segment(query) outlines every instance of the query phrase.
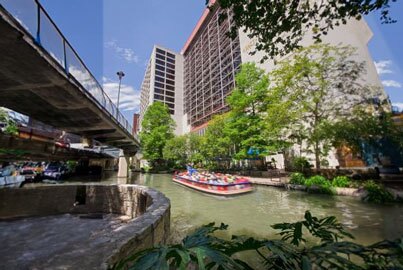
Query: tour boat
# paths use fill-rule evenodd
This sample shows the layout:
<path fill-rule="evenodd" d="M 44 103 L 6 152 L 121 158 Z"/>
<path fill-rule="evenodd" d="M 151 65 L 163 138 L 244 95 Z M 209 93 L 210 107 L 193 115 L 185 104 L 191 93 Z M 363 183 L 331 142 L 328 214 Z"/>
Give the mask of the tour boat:
<path fill-rule="evenodd" d="M 225 174 L 212 174 L 206 173 L 204 174 L 185 172 L 174 174 L 173 180 L 174 182 L 193 189 L 204 192 L 216 195 L 230 196 L 231 195 L 237 195 L 253 191 L 252 184 L 246 178 L 240 177 L 236 177 L 231 175 Z"/>

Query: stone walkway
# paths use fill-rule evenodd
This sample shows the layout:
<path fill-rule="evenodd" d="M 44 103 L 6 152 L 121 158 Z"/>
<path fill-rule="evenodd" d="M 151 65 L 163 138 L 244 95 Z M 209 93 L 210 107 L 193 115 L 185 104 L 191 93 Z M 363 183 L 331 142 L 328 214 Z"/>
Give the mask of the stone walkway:
<path fill-rule="evenodd" d="M 80 218 L 76 215 L 65 214 L 63 215 L 33 218 L 28 218 L 10 221 L 0 221 L 0 269 L 9 270 L 32 269 L 101 269 L 105 266 L 101 265 L 105 258 L 111 255 L 114 240 L 110 236 L 112 232 L 119 229 L 124 223 L 121 216 L 103 214 L 103 219 Z"/>
<path fill-rule="evenodd" d="M 273 186 L 280 187 L 284 187 L 285 183 L 289 182 L 288 181 L 288 178 L 284 177 L 280 178 L 272 177 L 274 178 L 267 178 L 251 177 L 247 177 L 251 183 L 261 185 Z"/>

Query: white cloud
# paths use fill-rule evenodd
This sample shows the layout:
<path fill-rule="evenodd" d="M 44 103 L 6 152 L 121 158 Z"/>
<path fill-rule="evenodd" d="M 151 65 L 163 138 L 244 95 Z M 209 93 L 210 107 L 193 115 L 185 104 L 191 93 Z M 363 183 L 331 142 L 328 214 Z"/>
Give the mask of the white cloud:
<path fill-rule="evenodd" d="M 113 40 L 105 43 L 105 47 L 113 49 L 118 56 L 126 60 L 126 62 L 131 63 L 138 63 L 139 61 L 139 57 L 135 54 L 133 50 L 129 48 L 125 48 L 118 46 L 117 42 L 114 40 Z"/>
<path fill-rule="evenodd" d="M 376 61 L 374 62 L 377 72 L 379 75 L 384 74 L 389 74 L 393 73 L 390 67 L 392 65 L 392 61 L 390 60 L 383 60 L 376 62 Z"/>
<path fill-rule="evenodd" d="M 402 86 L 399 82 L 392 80 L 383 80 L 382 83 L 385 87 L 390 87 L 401 88 Z"/>
<path fill-rule="evenodd" d="M 400 102 L 396 103 L 392 103 L 392 106 L 396 107 L 400 110 L 398 111 L 403 111 L 403 102 Z"/>
<path fill-rule="evenodd" d="M 131 85 L 121 84 L 120 96 L 119 101 L 119 109 L 122 111 L 139 111 L 140 101 L 140 92 L 135 90 Z M 104 77 L 103 80 L 103 88 L 114 104 L 118 103 L 117 102 L 118 92 L 119 86 L 119 82 L 113 81 Z"/>

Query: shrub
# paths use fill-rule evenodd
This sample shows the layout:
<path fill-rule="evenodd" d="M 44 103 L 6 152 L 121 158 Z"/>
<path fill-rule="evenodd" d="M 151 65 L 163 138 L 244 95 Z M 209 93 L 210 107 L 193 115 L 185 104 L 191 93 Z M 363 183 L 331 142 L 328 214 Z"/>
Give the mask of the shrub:
<path fill-rule="evenodd" d="M 305 182 L 305 186 L 306 185 L 309 187 L 314 185 L 317 186 L 326 186 L 330 187 L 331 186 L 330 181 L 328 181 L 325 177 L 318 175 L 308 178 Z"/>
<path fill-rule="evenodd" d="M 254 269 L 247 261 L 242 261 L 241 253 L 248 251 L 248 257 L 252 256 L 261 263 L 255 269 L 271 269 L 275 270 L 290 269 L 300 270 L 315 269 L 403 269 L 403 238 L 392 241 L 386 240 L 367 246 L 361 245 L 348 240 L 354 237 L 347 232 L 334 216 L 319 218 L 306 211 L 304 219 L 293 223 L 285 223 L 275 224 L 270 227 L 279 231 L 280 239 L 256 239 L 252 237 L 234 236 L 229 240 L 217 237 L 214 233 L 227 230 L 228 225 L 223 224 L 217 226 L 213 223 L 203 226 L 183 239 L 180 243 L 168 246 L 157 246 L 128 256 L 114 265 L 112 269 L 118 270 L 123 269 L 140 270 L 163 269 Z M 350 261 L 350 256 L 356 258 Z"/>
<path fill-rule="evenodd" d="M 384 188 L 384 186 L 372 180 L 371 180 L 364 182 L 364 189 L 369 193 L 362 199 L 365 201 L 377 203 L 383 203 L 395 201 L 393 195 Z"/>
<path fill-rule="evenodd" d="M 290 177 L 290 184 L 301 185 L 305 185 L 305 182 L 306 180 L 303 174 L 298 172 L 296 173 L 292 173 Z"/>
<path fill-rule="evenodd" d="M 309 187 L 313 186 L 317 186 L 321 188 L 321 192 L 323 193 L 330 194 L 334 194 L 334 192 L 331 185 L 331 182 L 324 177 L 319 175 L 317 175 L 311 177 L 305 181 L 305 185 Z"/>
<path fill-rule="evenodd" d="M 312 166 L 309 162 L 305 157 L 294 157 L 292 160 L 291 165 L 292 163 L 292 169 L 299 172 L 302 172 L 306 170 L 311 168 Z"/>
<path fill-rule="evenodd" d="M 332 186 L 335 187 L 348 187 L 352 184 L 351 183 L 350 179 L 346 176 L 336 176 L 332 181 Z"/>

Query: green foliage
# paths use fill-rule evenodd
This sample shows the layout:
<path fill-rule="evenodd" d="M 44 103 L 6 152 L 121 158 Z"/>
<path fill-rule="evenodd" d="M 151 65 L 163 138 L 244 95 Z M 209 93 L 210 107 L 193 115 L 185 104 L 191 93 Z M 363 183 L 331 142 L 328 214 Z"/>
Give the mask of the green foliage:
<path fill-rule="evenodd" d="M 163 149 L 163 156 L 165 160 L 173 161 L 174 163 L 178 165 L 183 166 L 188 162 L 186 152 L 187 152 L 186 141 L 186 136 L 175 136 L 167 141 Z"/>
<path fill-rule="evenodd" d="M 224 9 L 220 16 L 221 21 L 228 16 L 227 10 L 233 15 L 234 26 L 229 33 L 231 37 L 237 37 L 239 28 L 246 28 L 248 32 L 248 36 L 256 42 L 256 50 L 250 53 L 254 54 L 258 51 L 263 51 L 267 54 L 261 59 L 262 62 L 270 58 L 274 58 L 277 56 L 286 55 L 300 46 L 300 42 L 307 33 L 311 33 L 313 39 L 317 42 L 321 41 L 321 36 L 326 35 L 335 27 L 347 23 L 349 19 L 361 19 L 362 16 L 380 10 L 382 22 L 387 23 L 395 22 L 389 16 L 390 4 L 396 1 L 382 0 L 358 1 L 347 1 L 331 0 L 318 2 L 310 1 L 279 1 L 263 0 L 259 1 L 239 0 L 218 0 L 219 5 Z"/>
<path fill-rule="evenodd" d="M 310 212 L 306 211 L 304 220 L 291 223 L 276 224 L 271 227 L 280 231 L 281 240 L 262 239 L 258 240 L 251 237 L 235 236 L 228 240 L 214 236 L 214 232 L 226 230 L 229 226 L 222 224 L 217 228 L 213 223 L 203 226 L 182 240 L 180 244 L 152 248 L 130 256 L 115 265 L 113 269 L 137 269 L 141 270 L 158 269 L 254 269 L 246 262 L 241 260 L 238 255 L 248 250 L 248 256 L 255 256 L 260 258 L 264 265 L 258 268 L 273 269 L 295 269 L 299 270 L 326 269 L 403 269 L 403 239 L 398 239 L 394 241 L 383 241 L 367 246 L 341 240 L 345 238 L 353 238 L 334 217 L 319 218 L 312 216 Z M 319 239 L 319 244 L 315 242 L 309 243 L 307 239 Z M 309 233 L 311 237 L 307 238 L 305 233 Z"/>
<path fill-rule="evenodd" d="M 0 108 L 0 123 L 4 123 L 6 124 L 4 129 L 3 131 L 5 134 L 12 135 L 18 135 L 18 128 L 15 122 L 12 118 L 10 118 L 8 114 L 4 109 Z M 0 130 L 1 133 L 2 130 Z"/>
<path fill-rule="evenodd" d="M 290 177 L 290 184 L 301 185 L 305 185 L 305 180 L 306 180 L 303 174 L 298 172 L 296 173 L 292 173 Z"/>
<path fill-rule="evenodd" d="M 365 71 L 363 63 L 352 60 L 355 50 L 350 47 L 338 47 L 322 44 L 303 48 L 294 53 L 292 58 L 279 63 L 278 68 L 269 74 L 270 79 L 274 85 L 270 91 L 277 92 L 283 99 L 277 100 L 274 108 L 282 107 L 289 123 L 283 122 L 282 131 L 283 137 L 287 137 L 288 143 L 300 145 L 301 151 L 315 156 L 315 167 L 320 169 L 322 157 L 326 157 L 334 142 L 334 137 L 332 131 L 332 123 L 347 119 L 353 119 L 354 115 L 354 108 L 365 104 L 370 105 L 373 101 L 368 97 L 380 96 L 381 92 L 378 88 L 374 88 L 363 84 L 359 79 Z M 276 114 L 272 110 L 268 110 L 267 115 Z M 273 116 L 269 121 L 278 118 Z M 349 98 L 340 98 L 344 96 Z"/>
<path fill-rule="evenodd" d="M 371 180 L 364 182 L 364 188 L 367 192 L 368 193 L 364 198 L 365 201 L 376 203 L 380 203 L 393 202 L 394 198 L 392 194 L 385 189 L 384 186 L 372 180 Z"/>
<path fill-rule="evenodd" d="M 389 106 L 386 104 L 380 104 L 380 112 L 372 113 L 366 111 L 361 108 L 357 108 L 354 113 L 355 117 L 351 119 L 344 119 L 333 124 L 329 129 L 333 136 L 334 140 L 334 146 L 338 147 L 339 146 L 348 145 L 354 152 L 358 153 L 364 150 L 364 145 L 369 145 L 376 149 L 382 149 L 382 139 L 387 139 L 392 142 L 398 147 L 403 148 L 403 130 L 393 121 L 391 113 L 383 112 L 383 106 Z"/>
<path fill-rule="evenodd" d="M 177 166 L 183 167 L 188 163 L 198 163 L 204 160 L 203 153 L 202 155 L 204 138 L 194 133 L 190 133 L 185 135 L 180 136 L 176 136 L 168 140 L 163 150 L 163 155 L 164 159 L 174 162 Z"/>
<path fill-rule="evenodd" d="M 253 62 L 242 64 L 240 72 L 236 76 L 236 87 L 228 97 L 227 101 L 231 110 L 229 113 L 226 127 L 226 131 L 235 147 L 235 151 L 234 158 L 239 159 L 249 158 L 248 151 L 251 148 L 258 150 L 260 156 L 264 156 L 268 146 L 268 142 L 264 134 L 264 124 L 263 120 L 266 103 L 265 101 L 269 84 L 268 78 L 264 71 L 256 66 Z"/>
<path fill-rule="evenodd" d="M 140 133 L 140 137 L 141 147 L 144 158 L 151 162 L 152 167 L 157 167 L 155 163 L 160 162 L 163 158 L 163 150 L 166 144 L 166 142 L 174 136 L 173 132 L 175 124 L 169 113 L 168 107 L 164 104 L 160 102 L 155 102 L 150 105 L 145 113 L 142 123 L 142 130 Z"/>
<path fill-rule="evenodd" d="M 303 172 L 311 168 L 312 166 L 309 162 L 306 157 L 294 157 L 291 162 L 292 170 L 300 172 Z"/>
<path fill-rule="evenodd" d="M 348 187 L 352 184 L 351 183 L 350 179 L 346 176 L 336 176 L 332 181 L 332 186 L 335 187 Z"/>
<path fill-rule="evenodd" d="M 320 187 L 320 191 L 323 193 L 329 194 L 333 194 L 335 193 L 332 187 L 331 182 L 324 177 L 319 175 L 317 175 L 309 178 L 305 181 L 305 185 L 308 187 L 317 186 L 315 187 Z"/>
<path fill-rule="evenodd" d="M 329 186 L 331 185 L 330 181 L 328 181 L 325 177 L 318 175 L 316 175 L 309 178 L 305 181 L 305 185 L 309 187 L 314 185 L 317 186 Z"/>
<path fill-rule="evenodd" d="M 214 160 L 220 158 L 229 158 L 232 154 L 231 150 L 233 145 L 227 127 L 229 119 L 227 114 L 220 115 L 215 115 L 209 123 L 204 136 L 203 150 L 203 154 L 207 160 Z"/>

